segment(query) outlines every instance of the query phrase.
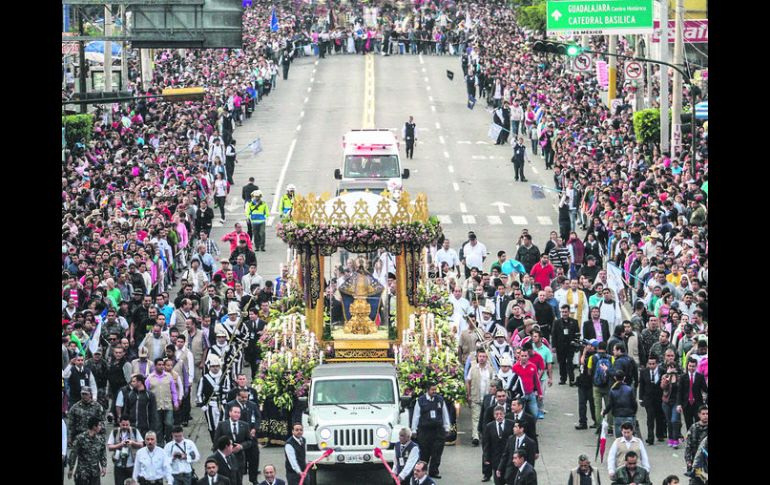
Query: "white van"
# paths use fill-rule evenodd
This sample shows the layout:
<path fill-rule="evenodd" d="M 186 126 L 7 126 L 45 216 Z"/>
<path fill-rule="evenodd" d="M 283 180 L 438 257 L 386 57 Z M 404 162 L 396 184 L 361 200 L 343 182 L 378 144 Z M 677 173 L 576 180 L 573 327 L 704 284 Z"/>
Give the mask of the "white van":
<path fill-rule="evenodd" d="M 356 129 L 349 132 L 342 137 L 343 154 L 342 167 L 334 172 L 335 179 L 339 180 L 337 194 L 344 190 L 353 191 L 360 191 L 368 189 L 373 192 L 378 193 L 387 188 L 389 190 L 402 189 L 403 180 L 409 178 L 409 170 L 401 168 L 399 152 L 400 145 L 394 134 L 386 129 Z"/>

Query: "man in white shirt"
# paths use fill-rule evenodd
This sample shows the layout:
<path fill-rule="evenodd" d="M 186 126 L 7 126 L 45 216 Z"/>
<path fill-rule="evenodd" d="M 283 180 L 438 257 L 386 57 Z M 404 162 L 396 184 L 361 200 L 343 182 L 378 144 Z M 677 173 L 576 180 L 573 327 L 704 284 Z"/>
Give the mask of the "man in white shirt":
<path fill-rule="evenodd" d="M 609 451 L 608 458 L 608 470 L 610 479 L 614 479 L 617 468 L 625 465 L 625 454 L 632 449 L 641 457 L 641 466 L 649 472 L 651 471 L 647 452 L 643 440 L 633 436 L 633 425 L 629 423 L 624 423 L 621 427 L 621 436 L 614 441 Z"/>
<path fill-rule="evenodd" d="M 243 276 L 241 281 L 244 291 L 251 291 L 251 287 L 254 283 L 261 287 L 263 284 L 263 278 L 257 272 L 257 265 L 253 262 L 249 267 L 248 272 Z"/>
<path fill-rule="evenodd" d="M 464 317 L 472 310 L 470 302 L 462 296 L 462 288 L 457 284 L 449 298 L 450 303 L 453 305 L 453 315 L 450 317 L 451 325 L 457 327 L 457 332 L 456 334 L 459 342 L 459 337 L 464 329 L 467 327 L 467 323 Z"/>
<path fill-rule="evenodd" d="M 146 485 L 163 485 L 163 479 L 172 484 L 175 482 L 171 472 L 171 461 L 164 451 L 156 445 L 157 440 L 155 432 L 151 431 L 146 434 L 145 439 L 146 446 L 138 451 L 135 458 L 135 464 L 132 479 L 139 481 L 141 477 Z"/>
<path fill-rule="evenodd" d="M 484 261 L 487 255 L 487 247 L 482 243 L 478 242 L 476 235 L 472 232 L 468 233 L 469 241 L 462 247 L 463 257 L 462 262 L 464 263 L 465 267 L 466 278 L 470 276 L 470 269 L 475 267 L 482 271 Z"/>
<path fill-rule="evenodd" d="M 598 304 L 600 311 L 600 318 L 608 321 L 610 333 L 614 334 L 615 327 L 622 324 L 622 315 L 620 306 L 617 301 L 612 299 L 612 292 L 610 288 L 603 288 L 603 299 Z"/>
<path fill-rule="evenodd" d="M 200 461 L 200 454 L 194 442 L 184 437 L 184 431 L 182 426 L 176 425 L 172 430 L 172 440 L 165 445 L 164 451 L 171 463 L 171 471 L 176 483 L 191 484 L 192 474 L 192 464 Z"/>
<path fill-rule="evenodd" d="M 450 247 L 450 240 L 445 237 L 441 248 L 436 253 L 436 261 L 439 271 L 445 261 L 448 265 L 450 271 L 454 271 L 459 274 L 460 261 L 456 251 Z"/>

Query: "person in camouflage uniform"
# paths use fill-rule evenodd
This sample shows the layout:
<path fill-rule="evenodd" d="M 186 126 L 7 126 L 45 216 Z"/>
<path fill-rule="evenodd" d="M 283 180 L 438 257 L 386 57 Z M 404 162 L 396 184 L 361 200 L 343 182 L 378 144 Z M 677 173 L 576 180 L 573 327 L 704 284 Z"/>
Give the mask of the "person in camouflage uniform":
<path fill-rule="evenodd" d="M 687 432 L 685 450 L 684 456 L 688 473 L 692 470 L 694 461 L 698 448 L 703 440 L 708 434 L 708 405 L 702 405 L 698 411 L 698 415 L 699 421 L 694 423 Z"/>
<path fill-rule="evenodd" d="M 640 362 L 647 362 L 652 346 L 659 341 L 661 330 L 659 320 L 656 316 L 650 316 L 646 328 L 640 333 L 641 349 L 639 357 Z M 664 356 L 658 356 L 660 360 Z"/>
<path fill-rule="evenodd" d="M 108 366 L 106 361 L 103 357 L 103 351 L 101 348 L 97 348 L 92 357 L 85 362 L 85 368 L 91 371 L 96 382 L 97 388 L 97 402 L 105 409 L 109 409 L 109 395 L 107 392 L 107 388 Z"/>
<path fill-rule="evenodd" d="M 706 436 L 701 443 L 696 453 L 693 464 L 692 476 L 690 480 L 690 485 L 708 485 L 708 436 Z"/>
<path fill-rule="evenodd" d="M 78 435 L 88 430 L 87 425 L 90 418 L 96 418 L 103 423 L 104 419 L 104 409 L 99 403 L 93 400 L 90 387 L 83 387 L 81 390 L 81 400 L 71 407 L 68 413 L 68 421 L 69 441 L 70 445 Z M 103 429 L 99 432 L 103 437 L 105 433 Z"/>
<path fill-rule="evenodd" d="M 91 416 L 87 421 L 87 431 L 78 434 L 74 439 L 68 462 L 69 466 L 68 478 L 72 479 L 74 474 L 75 485 L 100 485 L 100 476 L 105 476 L 107 470 L 106 447 L 104 437 L 100 434 L 103 432 L 101 419 Z M 77 470 L 74 469 L 77 462 Z"/>

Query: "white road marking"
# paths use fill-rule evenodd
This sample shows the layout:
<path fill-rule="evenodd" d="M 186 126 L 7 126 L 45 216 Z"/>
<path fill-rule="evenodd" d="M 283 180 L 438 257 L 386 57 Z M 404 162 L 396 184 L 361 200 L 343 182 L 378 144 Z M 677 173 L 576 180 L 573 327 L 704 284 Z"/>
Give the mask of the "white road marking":
<path fill-rule="evenodd" d="M 419 60 L 420 64 L 424 64 L 424 60 L 423 59 L 422 54 L 419 54 Z"/>
<path fill-rule="evenodd" d="M 439 122 L 435 122 L 435 125 L 436 129 L 441 129 L 441 126 Z"/>
<path fill-rule="evenodd" d="M 272 226 L 273 222 L 274 222 L 275 216 L 269 216 L 267 220 L 267 226 Z"/>
<path fill-rule="evenodd" d="M 304 103 L 307 103 L 309 99 L 307 96 L 304 100 Z"/>
<path fill-rule="evenodd" d="M 317 69 L 318 68 L 314 68 L 312 72 L 314 75 L 316 73 Z"/>
<path fill-rule="evenodd" d="M 452 224 L 452 221 L 450 216 L 448 215 L 437 215 L 437 217 L 442 224 Z"/>
<path fill-rule="evenodd" d="M 430 131 L 430 128 L 425 128 L 421 127 L 417 129 L 420 131 Z"/>
<path fill-rule="evenodd" d="M 476 224 L 476 219 L 474 215 L 462 215 L 462 219 L 464 224 Z"/>
<path fill-rule="evenodd" d="M 212 221 L 212 227 L 224 227 L 224 226 L 220 221 L 220 219 L 216 219 Z"/>
<path fill-rule="evenodd" d="M 466 204 L 461 202 L 460 204 L 460 208 L 461 212 L 466 213 L 467 211 L 467 209 Z"/>
<path fill-rule="evenodd" d="M 449 165 L 447 168 L 450 173 L 454 173 L 454 169 L 452 165 Z"/>
<path fill-rule="evenodd" d="M 301 124 L 298 124 L 296 128 L 296 131 L 300 131 L 301 129 Z"/>
<path fill-rule="evenodd" d="M 427 84 L 429 81 L 428 77 L 424 77 L 424 80 Z"/>
<path fill-rule="evenodd" d="M 484 144 L 484 145 L 488 144 L 487 142 L 483 141 L 477 141 L 476 144 Z"/>
<path fill-rule="evenodd" d="M 426 85 L 426 90 L 428 91 L 432 90 L 431 89 L 430 85 Z"/>
<path fill-rule="evenodd" d="M 422 70 L 422 72 L 426 72 L 426 68 L 423 67 Z"/>
<path fill-rule="evenodd" d="M 502 224 L 502 220 L 501 220 L 500 216 L 494 215 L 488 215 L 487 218 L 489 224 L 492 225 L 498 225 Z"/>
<path fill-rule="evenodd" d="M 459 191 L 460 189 L 459 184 L 455 182 L 453 182 L 453 188 L 455 191 Z"/>
<path fill-rule="evenodd" d="M 499 213 L 504 214 L 505 214 L 505 207 L 510 207 L 511 205 L 507 203 L 501 201 L 497 201 L 497 202 L 492 203 L 489 205 L 496 205 L 498 208 Z"/>
<path fill-rule="evenodd" d="M 433 98 L 432 96 L 428 96 L 429 101 L 432 102 L 433 102 Z"/>
<path fill-rule="evenodd" d="M 542 225 L 552 226 L 553 224 L 551 217 L 547 216 L 537 216 L 538 223 Z"/>
<path fill-rule="evenodd" d="M 279 198 L 282 194 L 282 189 L 287 171 L 296 145 L 297 140 L 295 137 L 292 141 L 279 177 L 279 179 L 274 193 L 274 197 L 271 208 L 271 213 L 277 213 Z"/>
<path fill-rule="evenodd" d="M 532 166 L 531 169 L 534 174 L 538 174 L 539 173 L 537 169 L 535 168 L 537 167 Z"/>
<path fill-rule="evenodd" d="M 310 81 L 311 83 L 314 82 L 314 77 L 311 77 Z"/>
<path fill-rule="evenodd" d="M 315 62 L 316 67 L 317 66 L 319 62 L 317 59 Z"/>
<path fill-rule="evenodd" d="M 527 221 L 526 217 L 522 216 L 511 216 L 511 219 L 514 225 L 527 225 Z"/>
<path fill-rule="evenodd" d="M 307 91 L 309 94 L 312 90 L 312 87 L 308 87 Z"/>
<path fill-rule="evenodd" d="M 445 144 L 445 140 L 443 136 L 439 136 L 439 140 L 441 144 Z"/>
<path fill-rule="evenodd" d="M 431 110 L 431 111 L 435 113 L 436 111 L 436 107 L 433 105 L 430 106 Z"/>
<path fill-rule="evenodd" d="M 303 118 L 305 114 L 305 113 L 303 110 L 300 115 L 300 118 Z"/>
<path fill-rule="evenodd" d="M 479 160 L 486 160 L 487 158 L 486 156 L 482 155 L 474 155 L 473 154 L 472 159 Z"/>
<path fill-rule="evenodd" d="M 444 153 L 444 157 L 446 158 L 450 158 L 450 156 L 448 152 L 446 151 L 442 152 Z"/>
<path fill-rule="evenodd" d="M 470 144 L 473 142 L 469 141 L 457 141 L 457 144 Z"/>

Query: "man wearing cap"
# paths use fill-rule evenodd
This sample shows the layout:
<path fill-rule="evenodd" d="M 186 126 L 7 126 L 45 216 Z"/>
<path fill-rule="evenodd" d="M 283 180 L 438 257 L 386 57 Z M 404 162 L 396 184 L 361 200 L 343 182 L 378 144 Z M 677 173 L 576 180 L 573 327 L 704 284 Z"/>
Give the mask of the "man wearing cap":
<path fill-rule="evenodd" d="M 148 360 L 149 352 L 148 348 L 140 345 L 138 352 L 138 358 L 133 360 L 131 363 L 131 374 L 133 375 L 137 374 L 148 375 L 152 370 L 152 363 Z"/>
<path fill-rule="evenodd" d="M 502 325 L 497 324 L 494 318 L 495 309 L 495 305 L 492 300 L 487 300 L 481 310 L 481 318 L 478 322 L 478 327 L 481 332 L 488 332 L 494 335 L 497 331 L 497 329 L 505 329 Z"/>
<path fill-rule="evenodd" d="M 488 356 L 483 347 L 476 350 L 475 355 L 476 362 L 472 364 L 465 381 L 466 387 L 466 397 L 470 407 L 472 419 L 472 442 L 473 446 L 478 446 L 479 442 L 479 421 L 481 404 L 485 393 L 494 378 L 495 374 L 494 370 L 488 360 Z"/>
<path fill-rule="evenodd" d="M 500 368 L 495 376 L 500 382 L 500 387 L 506 391 L 509 400 L 512 399 L 518 399 L 524 395 L 523 385 L 519 376 L 511 370 L 513 364 L 513 360 L 510 355 L 504 355 L 500 360 Z"/>
<path fill-rule="evenodd" d="M 477 238 L 474 232 L 470 231 L 468 234 L 469 241 L 462 247 L 461 254 L 461 261 L 465 266 L 465 276 L 466 278 L 470 277 L 470 270 L 474 267 L 481 270 L 487 255 L 487 249 L 485 245 L 477 240 Z"/>
<path fill-rule="evenodd" d="M 222 363 L 220 359 L 217 355 L 209 355 L 207 362 L 208 371 L 203 376 L 199 382 L 197 393 L 197 407 L 201 408 L 205 417 L 213 446 L 214 444 L 215 432 L 222 416 L 223 406 L 225 402 L 225 397 L 231 386 L 231 382 L 228 376 L 223 374 L 221 367 Z"/>
<path fill-rule="evenodd" d="M 494 339 L 490 347 L 490 355 L 491 353 L 493 367 L 498 371 L 500 367 L 500 363 L 504 356 L 507 356 L 513 359 L 514 352 L 507 340 L 507 334 L 505 330 L 498 326 L 494 335 Z"/>
<path fill-rule="evenodd" d="M 105 416 L 103 407 L 93 399 L 90 387 L 84 386 L 80 391 L 80 400 L 73 405 L 68 412 L 67 417 L 68 419 L 67 428 L 69 435 L 69 444 L 71 445 L 75 437 L 88 430 L 88 423 L 90 419 L 94 418 L 103 423 Z M 100 434 L 104 435 L 104 429 L 99 429 Z"/>
<path fill-rule="evenodd" d="M 214 331 L 215 337 L 215 344 L 208 349 L 207 358 L 211 356 L 217 356 L 223 365 L 230 348 L 228 341 L 228 334 L 223 328 L 221 323 L 217 323 Z M 205 368 L 208 371 L 208 361 Z"/>
<path fill-rule="evenodd" d="M 252 223 L 253 239 L 253 247 L 255 251 L 265 251 L 265 229 L 267 218 L 269 215 L 269 209 L 267 205 L 262 199 L 263 194 L 261 190 L 257 190 L 251 193 L 251 199 L 246 203 L 245 212 L 246 217 Z"/>
<path fill-rule="evenodd" d="M 279 207 L 279 212 L 283 218 L 289 218 L 293 207 L 295 188 L 294 184 L 288 184 L 286 188 L 286 193 L 282 196 Z"/>

